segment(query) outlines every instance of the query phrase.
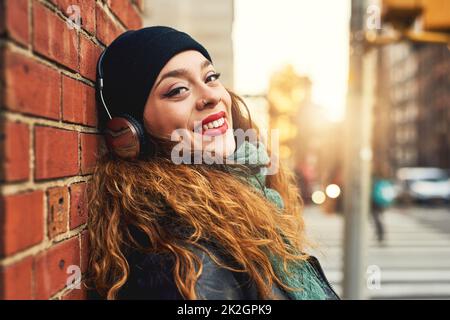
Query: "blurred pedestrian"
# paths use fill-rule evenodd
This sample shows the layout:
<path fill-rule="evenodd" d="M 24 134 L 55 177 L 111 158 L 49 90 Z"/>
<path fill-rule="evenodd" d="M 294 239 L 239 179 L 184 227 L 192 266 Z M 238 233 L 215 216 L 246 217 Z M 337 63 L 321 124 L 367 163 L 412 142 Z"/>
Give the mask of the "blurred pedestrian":
<path fill-rule="evenodd" d="M 383 244 L 385 237 L 385 229 L 382 216 L 384 211 L 393 204 L 395 196 L 394 187 L 392 182 L 388 177 L 387 167 L 385 165 L 379 169 L 375 171 L 372 180 L 371 208 L 371 215 L 373 219 L 376 234 L 377 238 L 379 244 Z"/>

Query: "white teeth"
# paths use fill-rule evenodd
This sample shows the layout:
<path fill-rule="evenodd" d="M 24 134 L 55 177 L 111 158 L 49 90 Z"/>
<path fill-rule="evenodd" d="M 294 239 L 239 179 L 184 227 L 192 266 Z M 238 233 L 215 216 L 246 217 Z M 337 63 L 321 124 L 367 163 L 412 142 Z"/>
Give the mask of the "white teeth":
<path fill-rule="evenodd" d="M 206 130 L 214 128 L 217 128 L 223 125 L 225 121 L 225 120 L 222 116 L 222 118 L 213 121 L 203 125 L 203 129 Z"/>

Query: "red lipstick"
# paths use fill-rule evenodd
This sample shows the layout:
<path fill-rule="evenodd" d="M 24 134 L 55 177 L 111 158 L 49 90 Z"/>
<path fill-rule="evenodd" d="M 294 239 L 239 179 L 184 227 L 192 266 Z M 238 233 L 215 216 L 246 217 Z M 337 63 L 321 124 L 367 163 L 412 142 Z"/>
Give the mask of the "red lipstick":
<path fill-rule="evenodd" d="M 219 112 L 208 116 L 202 120 L 202 127 L 205 123 L 206 124 L 215 120 L 219 119 L 226 116 L 224 111 L 221 111 Z"/>

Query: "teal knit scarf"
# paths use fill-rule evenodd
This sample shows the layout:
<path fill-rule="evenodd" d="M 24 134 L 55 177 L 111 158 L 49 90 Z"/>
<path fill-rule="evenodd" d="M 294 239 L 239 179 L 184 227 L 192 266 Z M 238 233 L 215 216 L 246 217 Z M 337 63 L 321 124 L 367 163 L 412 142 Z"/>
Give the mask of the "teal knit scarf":
<path fill-rule="evenodd" d="M 267 199 L 275 204 L 280 210 L 279 214 L 281 214 L 284 207 L 283 199 L 277 191 L 265 186 L 265 181 L 268 170 L 267 169 L 270 160 L 265 147 L 260 141 L 257 147 L 255 144 L 246 141 L 237 148 L 234 154 L 228 156 L 236 163 L 243 164 L 252 171 L 256 171 L 255 168 L 260 170 L 252 174 L 245 173 L 241 170 L 237 170 L 232 166 L 229 167 L 229 171 L 253 186 L 257 191 L 264 195 Z M 291 287 L 304 289 L 300 291 L 285 291 L 292 300 L 322 300 L 327 299 L 327 295 L 323 285 L 325 285 L 320 279 L 313 267 L 308 262 L 302 261 L 289 264 L 287 269 L 293 274 L 290 276 L 284 272 L 282 259 L 274 255 L 269 253 L 269 257 L 271 261 L 274 271 L 283 283 Z"/>

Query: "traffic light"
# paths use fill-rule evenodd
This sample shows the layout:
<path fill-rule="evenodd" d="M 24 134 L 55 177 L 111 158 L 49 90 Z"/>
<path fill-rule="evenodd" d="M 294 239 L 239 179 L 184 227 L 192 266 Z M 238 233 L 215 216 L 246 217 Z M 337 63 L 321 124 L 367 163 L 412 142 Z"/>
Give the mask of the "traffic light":
<path fill-rule="evenodd" d="M 390 23 L 397 29 L 403 30 L 410 27 L 418 19 L 420 19 L 422 24 L 422 31 L 429 31 L 450 33 L 450 0 L 382 0 L 382 17 L 384 22 Z"/>
<path fill-rule="evenodd" d="M 450 0 L 422 0 L 424 9 L 423 14 L 423 27 L 424 31 L 431 31 L 450 32 Z"/>
<path fill-rule="evenodd" d="M 382 16 L 384 21 L 391 23 L 394 27 L 402 29 L 409 27 L 422 12 L 422 0 L 383 0 L 382 5 Z"/>

